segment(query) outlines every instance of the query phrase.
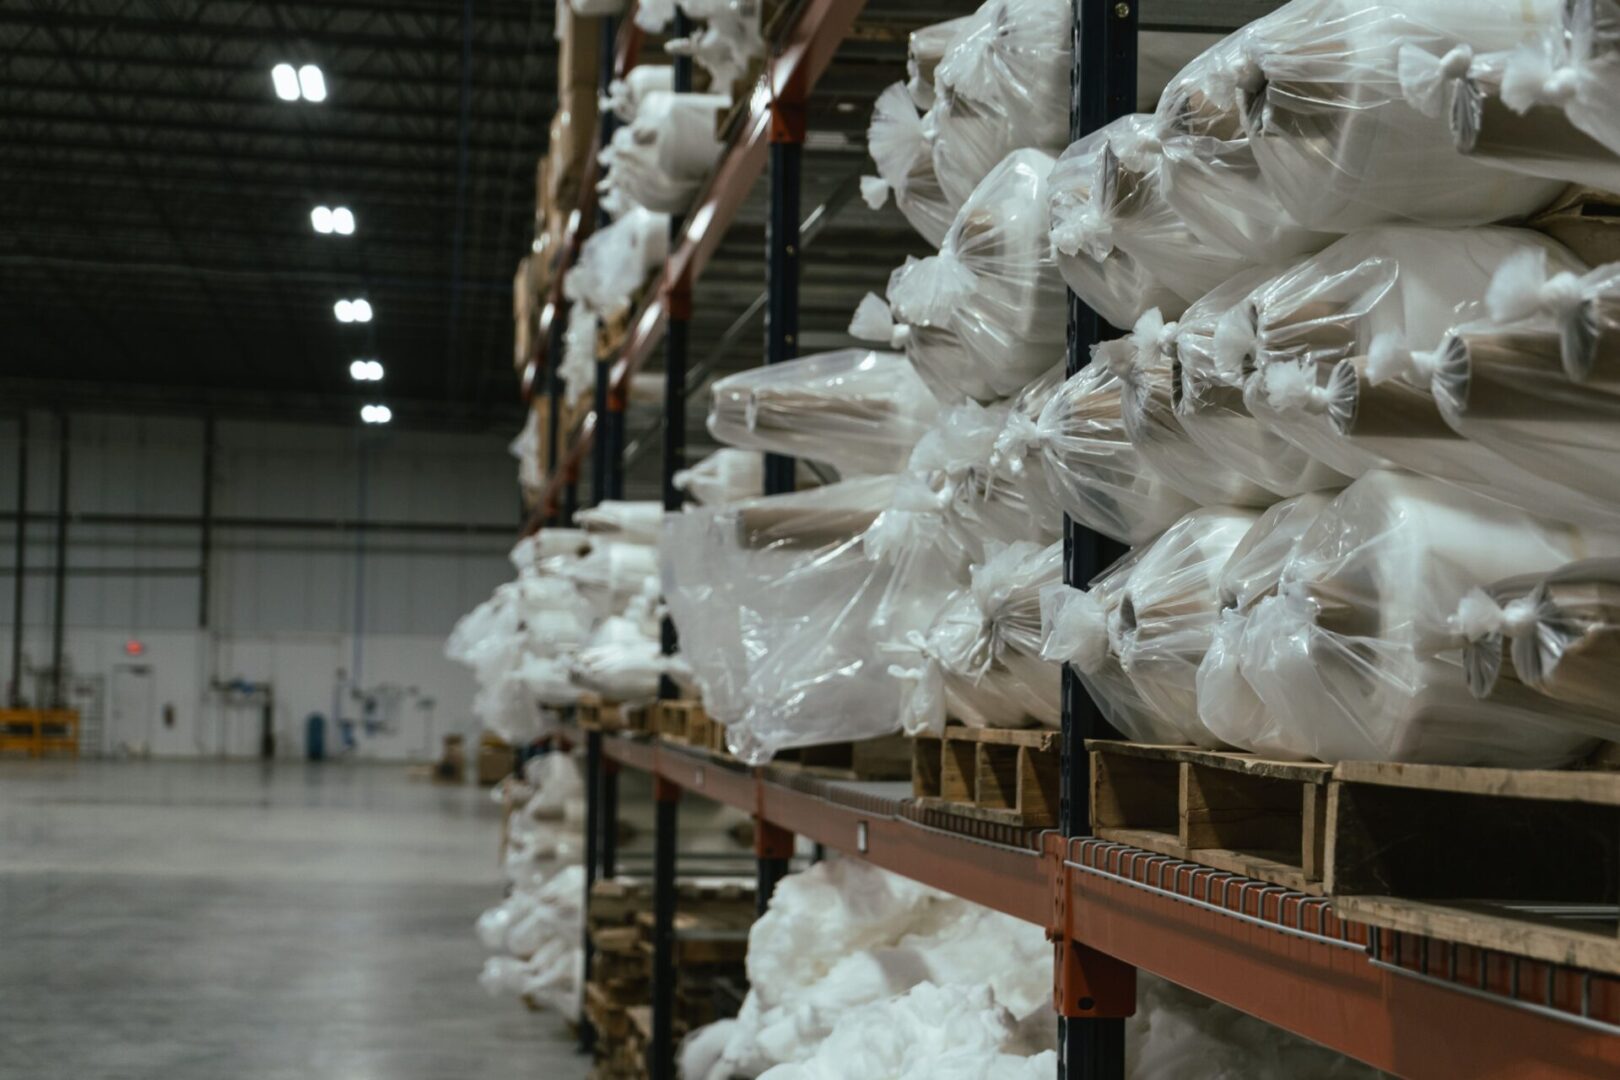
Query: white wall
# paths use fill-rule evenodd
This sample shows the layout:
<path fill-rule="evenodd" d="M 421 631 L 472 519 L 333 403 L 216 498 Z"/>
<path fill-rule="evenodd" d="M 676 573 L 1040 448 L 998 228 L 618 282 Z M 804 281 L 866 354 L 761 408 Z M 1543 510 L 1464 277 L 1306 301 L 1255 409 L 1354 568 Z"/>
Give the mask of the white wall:
<path fill-rule="evenodd" d="M 431 757 L 445 731 L 474 732 L 468 709 L 474 686 L 468 672 L 442 658 L 442 642 L 456 619 L 511 575 L 505 552 L 516 535 L 518 514 L 513 465 L 501 436 L 421 433 L 222 421 L 217 426 L 212 512 L 217 518 L 510 525 L 510 534 L 215 527 L 209 566 L 208 626 L 200 626 L 200 528 L 189 525 L 71 523 L 68 532 L 64 652 L 72 674 L 102 680 L 111 729 L 111 692 L 119 667 L 149 668 L 152 713 L 107 733 L 108 742 L 144 743 L 160 755 L 254 755 L 259 747 L 259 708 L 229 705 L 214 684 L 239 680 L 271 683 L 280 754 L 302 753 L 304 717 L 318 711 L 331 720 L 340 677 L 358 679 L 390 721 L 359 734 L 360 754 L 391 759 Z M 202 503 L 204 425 L 200 420 L 72 415 L 69 419 L 69 514 L 200 515 Z M 52 651 L 58 452 L 56 419 L 36 412 L 29 417 L 28 510 L 45 518 L 28 524 L 23 625 L 25 669 L 48 669 Z M 18 423 L 0 423 L 0 682 L 10 678 Z M 345 695 L 342 715 L 359 719 L 362 703 Z M 125 654 L 130 640 L 145 646 L 139 659 Z M 328 751 L 338 744 L 337 730 L 328 723 Z"/>

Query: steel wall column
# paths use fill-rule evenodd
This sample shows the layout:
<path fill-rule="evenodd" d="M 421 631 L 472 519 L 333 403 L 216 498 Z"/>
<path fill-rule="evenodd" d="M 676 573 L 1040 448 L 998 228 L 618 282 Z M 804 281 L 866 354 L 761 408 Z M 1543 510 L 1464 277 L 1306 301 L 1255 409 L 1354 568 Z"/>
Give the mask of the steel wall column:
<path fill-rule="evenodd" d="M 68 416 L 64 413 L 59 415 L 58 475 L 57 512 L 55 546 L 55 574 L 52 659 L 52 676 L 53 682 L 52 707 L 65 708 L 65 686 L 63 677 L 67 567 L 68 511 L 70 462 L 70 422 Z"/>
<path fill-rule="evenodd" d="M 210 621 L 211 565 L 213 541 L 213 495 L 216 442 L 215 417 L 211 413 L 204 420 L 204 435 L 201 504 L 199 531 L 199 590 L 198 623 L 200 628 L 207 629 Z"/>
<path fill-rule="evenodd" d="M 778 364 L 795 358 L 798 353 L 799 321 L 799 280 L 801 167 L 806 115 L 801 101 L 779 101 L 772 105 L 770 124 L 769 165 L 769 208 L 766 243 L 767 251 L 766 364 Z M 765 461 L 764 488 L 766 494 L 779 494 L 795 490 L 795 459 L 767 453 Z"/>
<path fill-rule="evenodd" d="M 588 912 L 589 900 L 598 871 L 600 820 L 600 780 L 603 768 L 602 734 L 599 730 L 586 731 L 584 858 L 584 885 L 583 910 Z M 587 1053 L 595 1048 L 597 1034 L 587 1015 L 582 1014 L 579 1019 L 578 1048 Z M 582 933 L 583 945 L 582 984 L 588 983 L 592 966 L 593 950 L 587 917 Z"/>
<path fill-rule="evenodd" d="M 14 542 L 14 585 L 11 653 L 11 676 L 9 703 L 12 707 L 20 707 L 22 702 L 21 680 L 24 627 L 24 591 L 26 560 L 27 493 L 28 467 L 27 457 L 29 433 L 28 412 L 24 410 L 17 415 L 19 428 L 16 489 L 17 509 Z"/>
<path fill-rule="evenodd" d="M 675 1080 L 673 1016 L 674 1000 L 674 918 L 676 911 L 677 818 L 681 789 L 667 779 L 654 775 L 656 814 L 654 873 L 654 919 L 652 985 L 652 1036 L 648 1051 L 648 1070 L 651 1080 Z"/>
<path fill-rule="evenodd" d="M 617 868 L 618 815 L 619 799 L 619 766 L 615 761 L 603 759 L 603 772 L 600 783 L 601 807 L 599 812 L 598 829 L 600 840 L 600 850 L 598 874 L 601 879 L 609 880 L 616 876 Z"/>
<path fill-rule="evenodd" d="M 1072 0 L 1073 39 L 1069 138 L 1076 140 L 1135 108 L 1137 54 L 1137 0 Z M 1125 1074 L 1124 1019 L 1083 1016 L 1092 999 L 1065 1000 L 1078 995 L 1075 986 L 1118 984 L 1130 976 L 1116 961 L 1065 941 L 1058 958 L 1059 1080 L 1122 1080 Z M 1090 834 L 1088 762 L 1084 740 L 1115 735 L 1072 671 L 1064 666 L 1062 690 L 1062 767 L 1059 822 L 1065 836 Z M 1122 551 L 1118 545 L 1066 517 L 1064 522 L 1065 582 L 1083 588 Z M 1089 362 L 1091 346 L 1116 334 L 1070 292 L 1067 367 L 1071 376 Z"/>

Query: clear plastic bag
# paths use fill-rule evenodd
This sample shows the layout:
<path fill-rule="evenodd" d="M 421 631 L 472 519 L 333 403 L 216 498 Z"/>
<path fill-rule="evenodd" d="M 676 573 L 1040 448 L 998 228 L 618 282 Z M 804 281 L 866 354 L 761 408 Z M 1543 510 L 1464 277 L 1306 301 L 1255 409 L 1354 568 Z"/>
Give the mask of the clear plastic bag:
<path fill-rule="evenodd" d="M 1610 0 L 1566 0 L 1563 21 L 1513 51 L 1504 65 L 1499 92 L 1503 104 L 1540 128 L 1516 129 L 1531 138 L 1534 155 L 1556 162 L 1567 155 L 1572 144 L 1583 161 L 1588 159 L 1593 148 L 1579 144 L 1575 133 L 1587 134 L 1612 156 L 1620 153 L 1620 121 L 1616 117 L 1614 104 L 1620 92 L 1620 9 Z M 1547 113 L 1559 109 L 1577 131 L 1571 133 L 1563 124 L 1549 123 Z M 1539 175 L 1560 175 L 1559 169 L 1540 170 Z M 1613 183 L 1597 185 L 1611 189 Z"/>
<path fill-rule="evenodd" d="M 1242 644 L 1250 612 L 1264 599 L 1275 594 L 1284 565 L 1298 541 L 1333 496 L 1323 493 L 1310 493 L 1285 500 L 1268 509 L 1249 529 L 1220 572 L 1218 587 L 1221 608 L 1194 682 L 1200 721 L 1221 742 L 1262 755 L 1273 752 L 1263 735 L 1273 727 L 1261 700 L 1241 674 Z"/>
<path fill-rule="evenodd" d="M 1259 72 L 1252 91 L 1240 87 L 1243 128 L 1261 170 L 1284 211 L 1307 228 L 1344 233 L 1382 223 L 1404 221 L 1452 226 L 1483 224 L 1533 213 L 1555 198 L 1561 185 L 1502 172 L 1456 152 L 1445 116 L 1426 116 L 1408 104 L 1398 74 L 1402 47 L 1442 56 L 1461 44 L 1480 51 L 1505 49 L 1532 38 L 1556 21 L 1559 0 L 1296 0 L 1246 39 Z"/>
<path fill-rule="evenodd" d="M 596 353 L 600 319 L 584 300 L 576 300 L 571 305 L 564 336 L 564 347 L 559 373 L 563 381 L 563 398 L 572 406 L 591 398 L 595 387 L 597 362 Z"/>
<path fill-rule="evenodd" d="M 1538 583 L 1528 598 L 1529 619 L 1526 631 L 1513 637 L 1512 658 L 1518 677 L 1527 685 L 1568 709 L 1579 709 L 1588 719 L 1584 726 L 1612 739 L 1620 727 L 1620 709 L 1615 692 L 1616 654 L 1620 636 L 1620 559 L 1586 559 L 1555 570 Z M 1597 718 L 1608 718 L 1609 730 L 1594 727 Z"/>
<path fill-rule="evenodd" d="M 763 491 L 764 453 L 722 446 L 690 468 L 677 471 L 673 478 L 674 487 L 700 504 L 708 506 L 721 506 L 760 495 Z M 796 491 L 818 486 L 820 482 L 807 463 L 799 461 L 796 470 Z"/>
<path fill-rule="evenodd" d="M 1058 158 L 1048 180 L 1048 224 L 1057 266 L 1068 287 L 1103 320 L 1122 329 L 1130 328 L 1144 312 L 1155 307 L 1173 315 L 1180 312 L 1187 302 L 1138 260 L 1113 242 L 1105 186 L 1110 134 L 1113 124 L 1092 132 L 1068 147 Z"/>
<path fill-rule="evenodd" d="M 1062 543 L 1043 547 L 1026 541 L 1003 546 L 993 544 L 985 562 L 972 568 L 970 587 L 951 596 L 924 636 L 916 633 L 887 651 L 898 656 L 906 646 L 915 654 L 890 669 L 903 685 L 901 711 L 903 727 L 910 734 L 942 732 L 948 715 L 976 727 L 1058 726 L 1061 718 L 1060 680 L 1055 666 L 1041 659 L 1041 589 L 1062 581 Z"/>
<path fill-rule="evenodd" d="M 1179 726 L 1164 719 L 1145 701 L 1121 666 L 1117 649 L 1125 638 L 1119 610 L 1127 583 L 1142 549 L 1128 553 L 1096 577 L 1084 591 L 1059 583 L 1046 586 L 1041 592 L 1042 658 L 1071 665 L 1084 689 L 1111 726 L 1131 741 L 1153 744 L 1178 744 L 1184 741 Z"/>
<path fill-rule="evenodd" d="M 623 123 L 634 123 L 642 101 L 651 92 L 673 92 L 673 68 L 668 65 L 639 64 L 631 69 L 624 77 L 612 80 L 607 93 L 601 103 L 602 112 L 610 111 Z"/>
<path fill-rule="evenodd" d="M 1356 481 L 1318 516 L 1285 565 L 1277 594 L 1255 606 L 1243 642 L 1242 674 L 1263 701 L 1272 725 L 1257 736 L 1275 754 L 1328 760 L 1407 761 L 1528 767 L 1564 764 L 1586 752 L 1590 737 L 1558 729 L 1523 687 L 1504 683 L 1484 702 L 1471 693 L 1452 615 L 1463 596 L 1482 584 L 1564 563 L 1573 551 L 1613 549 L 1615 540 L 1544 520 L 1429 479 L 1376 469 Z"/>
<path fill-rule="evenodd" d="M 1217 361 L 1229 371 L 1252 364 L 1254 371 L 1245 384 L 1244 400 L 1251 413 L 1282 436 L 1336 471 L 1354 477 L 1382 463 L 1380 458 L 1337 437 L 1326 414 L 1317 407 L 1326 392 L 1322 388 L 1338 361 L 1367 353 L 1379 334 L 1400 333 L 1414 348 L 1429 348 L 1478 308 L 1497 266 L 1525 248 L 1559 249 L 1555 242 L 1527 230 L 1489 228 L 1449 230 L 1409 226 L 1385 226 L 1350 235 L 1253 292 L 1244 308 L 1234 310 L 1215 336 Z"/>
<path fill-rule="evenodd" d="M 1335 235 L 1304 229 L 1281 210 L 1258 164 L 1242 124 L 1239 88 L 1256 89 L 1258 77 L 1253 41 L 1274 21 L 1291 19 L 1292 7 L 1284 7 L 1231 34 L 1196 58 L 1168 82 L 1156 108 L 1154 133 L 1160 146 L 1159 186 L 1162 196 L 1193 232 L 1258 264 L 1285 260 L 1323 248 Z"/>
<path fill-rule="evenodd" d="M 615 189 L 646 210 L 672 214 L 685 212 L 725 147 L 715 134 L 716 115 L 730 106 L 728 95 L 666 92 L 654 90 L 642 95 L 634 122 L 616 129 L 601 163 L 608 169 L 603 189 Z"/>
<path fill-rule="evenodd" d="M 916 109 L 928 110 L 935 102 L 934 82 L 936 69 L 951 45 L 963 31 L 972 25 L 974 17 L 969 15 L 926 26 L 911 32 L 908 38 L 907 77 L 905 87 Z"/>
<path fill-rule="evenodd" d="M 605 499 L 595 506 L 576 511 L 573 522 L 590 534 L 615 540 L 624 540 L 639 544 L 654 545 L 658 543 L 664 510 L 661 501 L 651 500 L 628 501 Z"/>
<path fill-rule="evenodd" d="M 1014 151 L 985 177 L 958 213 L 937 255 L 907 262 L 892 275 L 887 292 L 894 319 L 911 329 L 902 335 L 908 356 L 942 400 L 994 401 L 1014 395 L 1061 357 L 1065 341 L 1067 295 L 1054 261 L 1046 227 L 1046 182 L 1053 160 L 1037 150 Z M 943 330 L 948 337 L 940 339 L 919 331 Z"/>
<path fill-rule="evenodd" d="M 1190 306 L 1177 323 L 1173 341 L 1172 397 L 1176 416 L 1185 431 L 1212 458 L 1255 485 L 1282 497 L 1343 487 L 1349 480 L 1266 427 L 1250 413 L 1243 399 L 1243 385 L 1248 374 L 1241 364 L 1232 370 L 1217 363 L 1214 344 L 1218 328 L 1228 311 L 1245 304 L 1250 293 L 1281 272 L 1274 268 L 1256 268 L 1238 275 Z"/>
<path fill-rule="evenodd" d="M 924 133 L 921 118 L 904 86 L 894 83 L 876 99 L 868 131 L 868 150 L 878 172 L 878 179 L 862 178 L 862 197 L 872 209 L 880 208 L 891 189 L 898 208 L 912 227 L 932 245 L 937 246 L 942 242 L 953 220 L 955 207 L 947 201 L 934 170 L 931 146 Z"/>
<path fill-rule="evenodd" d="M 1166 323 L 1157 311 L 1150 311 L 1138 321 L 1130 336 L 1093 347 L 1093 364 L 1103 363 L 1119 374 L 1122 386 L 1122 414 L 1126 435 L 1143 459 L 1153 466 L 1168 484 L 1200 505 L 1268 506 L 1278 498 L 1275 493 L 1255 483 L 1208 454 L 1185 430 L 1175 407 L 1179 375 L 1171 355 L 1179 327 L 1174 323 Z"/>
<path fill-rule="evenodd" d="M 1203 746 L 1218 746 L 1222 743 L 1200 720 L 1195 682 L 1220 612 L 1219 577 L 1229 558 L 1259 516 L 1257 511 L 1226 507 L 1205 507 L 1188 514 L 1142 551 L 1128 579 L 1119 608 L 1120 631 L 1117 649 L 1122 668 L 1149 707 L 1179 732 L 1181 741 Z"/>
<path fill-rule="evenodd" d="M 1580 278 L 1568 272 L 1555 276 L 1546 288 L 1564 293 L 1552 306 L 1562 314 L 1535 314 L 1500 331 L 1486 329 L 1452 335 L 1440 352 L 1431 386 L 1441 414 L 1455 431 L 1539 479 L 1516 484 L 1516 494 L 1543 498 L 1559 516 L 1620 530 L 1620 483 L 1615 480 L 1620 462 L 1620 384 L 1604 381 L 1606 368 L 1620 368 L 1603 354 L 1610 351 L 1603 331 L 1591 336 L 1584 331 L 1594 324 L 1582 316 L 1609 307 L 1608 293 L 1620 296 L 1620 267 L 1610 266 Z M 1512 284 L 1526 259 L 1499 273 L 1496 285 Z M 1569 366 L 1588 372 L 1587 383 L 1570 382 L 1565 376 Z M 1505 315 L 1522 311 L 1498 294 L 1496 306 Z"/>
<path fill-rule="evenodd" d="M 669 39 L 665 49 L 671 56 L 691 56 L 699 66 L 709 73 L 711 87 L 728 88 L 745 76 L 752 61 L 764 55 L 765 47 L 760 27 L 761 11 L 758 5 L 740 0 L 691 0 L 680 5 L 692 18 L 704 20 L 688 38 Z"/>
<path fill-rule="evenodd" d="M 670 221 L 668 214 L 637 207 L 623 214 L 619 219 L 588 237 L 581 248 L 578 260 L 564 277 L 564 294 L 569 300 L 583 303 L 603 318 L 613 318 L 628 311 L 633 295 L 651 273 L 667 261 Z"/>
<path fill-rule="evenodd" d="M 1061 511 L 1087 527 L 1126 544 L 1143 544 L 1196 506 L 1166 481 L 1127 438 L 1122 412 L 1123 383 L 1107 364 L 1093 362 L 1065 381 L 1036 418 L 1032 439 L 1045 465 L 1045 475 Z"/>
<path fill-rule="evenodd" d="M 931 133 L 936 174 L 951 206 L 961 206 L 988 173 L 1011 152 L 1031 147 L 1056 155 L 1067 144 L 1071 43 L 1070 4 L 1065 0 L 987 0 L 960 30 L 935 69 L 935 100 L 923 122 Z"/>
<path fill-rule="evenodd" d="M 938 403 L 903 355 L 859 349 L 846 349 L 748 370 L 717 380 L 711 388 L 708 430 L 716 440 L 733 446 L 813 459 L 831 464 L 845 474 L 890 473 L 902 467 L 914 446 L 938 416 Z"/>
<path fill-rule="evenodd" d="M 1091 229 L 1081 229 L 1089 248 L 1099 252 L 1108 242 L 1124 251 L 1158 281 L 1178 295 L 1183 307 L 1252 264 L 1254 260 L 1217 240 L 1196 233 L 1162 195 L 1160 177 L 1163 154 L 1152 115 L 1134 114 L 1119 118 L 1103 128 L 1107 135 L 1086 215 Z"/>

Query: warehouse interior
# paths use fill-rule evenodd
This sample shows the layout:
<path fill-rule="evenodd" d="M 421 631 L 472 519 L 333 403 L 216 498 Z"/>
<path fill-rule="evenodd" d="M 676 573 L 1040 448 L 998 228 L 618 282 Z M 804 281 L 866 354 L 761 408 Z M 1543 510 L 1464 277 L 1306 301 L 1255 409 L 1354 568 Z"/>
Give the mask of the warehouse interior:
<path fill-rule="evenodd" d="M 530 1076 L 582 1080 L 1570 1080 L 1620 1075 L 1620 355 L 1620 0 L 0 0 L 0 1080 Z"/>

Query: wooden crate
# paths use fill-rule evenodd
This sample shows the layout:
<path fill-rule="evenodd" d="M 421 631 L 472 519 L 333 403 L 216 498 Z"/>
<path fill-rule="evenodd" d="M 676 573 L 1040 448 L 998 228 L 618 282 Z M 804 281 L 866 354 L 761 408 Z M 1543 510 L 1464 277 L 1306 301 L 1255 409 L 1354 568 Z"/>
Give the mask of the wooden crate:
<path fill-rule="evenodd" d="M 1327 789 L 1333 767 L 1317 763 L 1275 761 L 1244 754 L 1178 746 L 1159 746 L 1097 740 L 1089 742 L 1092 827 L 1097 836 L 1313 894 L 1322 893 Z"/>
<path fill-rule="evenodd" d="M 900 734 L 869 739 L 831 743 L 783 750 L 773 757 L 772 767 L 811 773 L 829 779 L 874 781 L 907 779 L 911 768 L 911 741 Z"/>
<path fill-rule="evenodd" d="M 1378 763 L 1345 763 L 1337 767 L 1327 800 L 1326 890 L 1341 918 L 1549 962 L 1620 974 L 1620 772 L 1523 770 Z"/>
<path fill-rule="evenodd" d="M 951 725 L 940 738 L 921 737 L 911 740 L 911 776 L 914 797 L 922 804 L 980 820 L 1028 828 L 1044 828 L 1056 825 L 1060 786 L 1060 733 L 1049 729 L 993 729 Z"/>
<path fill-rule="evenodd" d="M 580 728 L 588 730 L 598 730 L 611 733 L 647 733 L 652 731 L 653 705 L 627 705 L 603 700 L 597 694 L 583 694 L 575 707 L 575 716 Z"/>

